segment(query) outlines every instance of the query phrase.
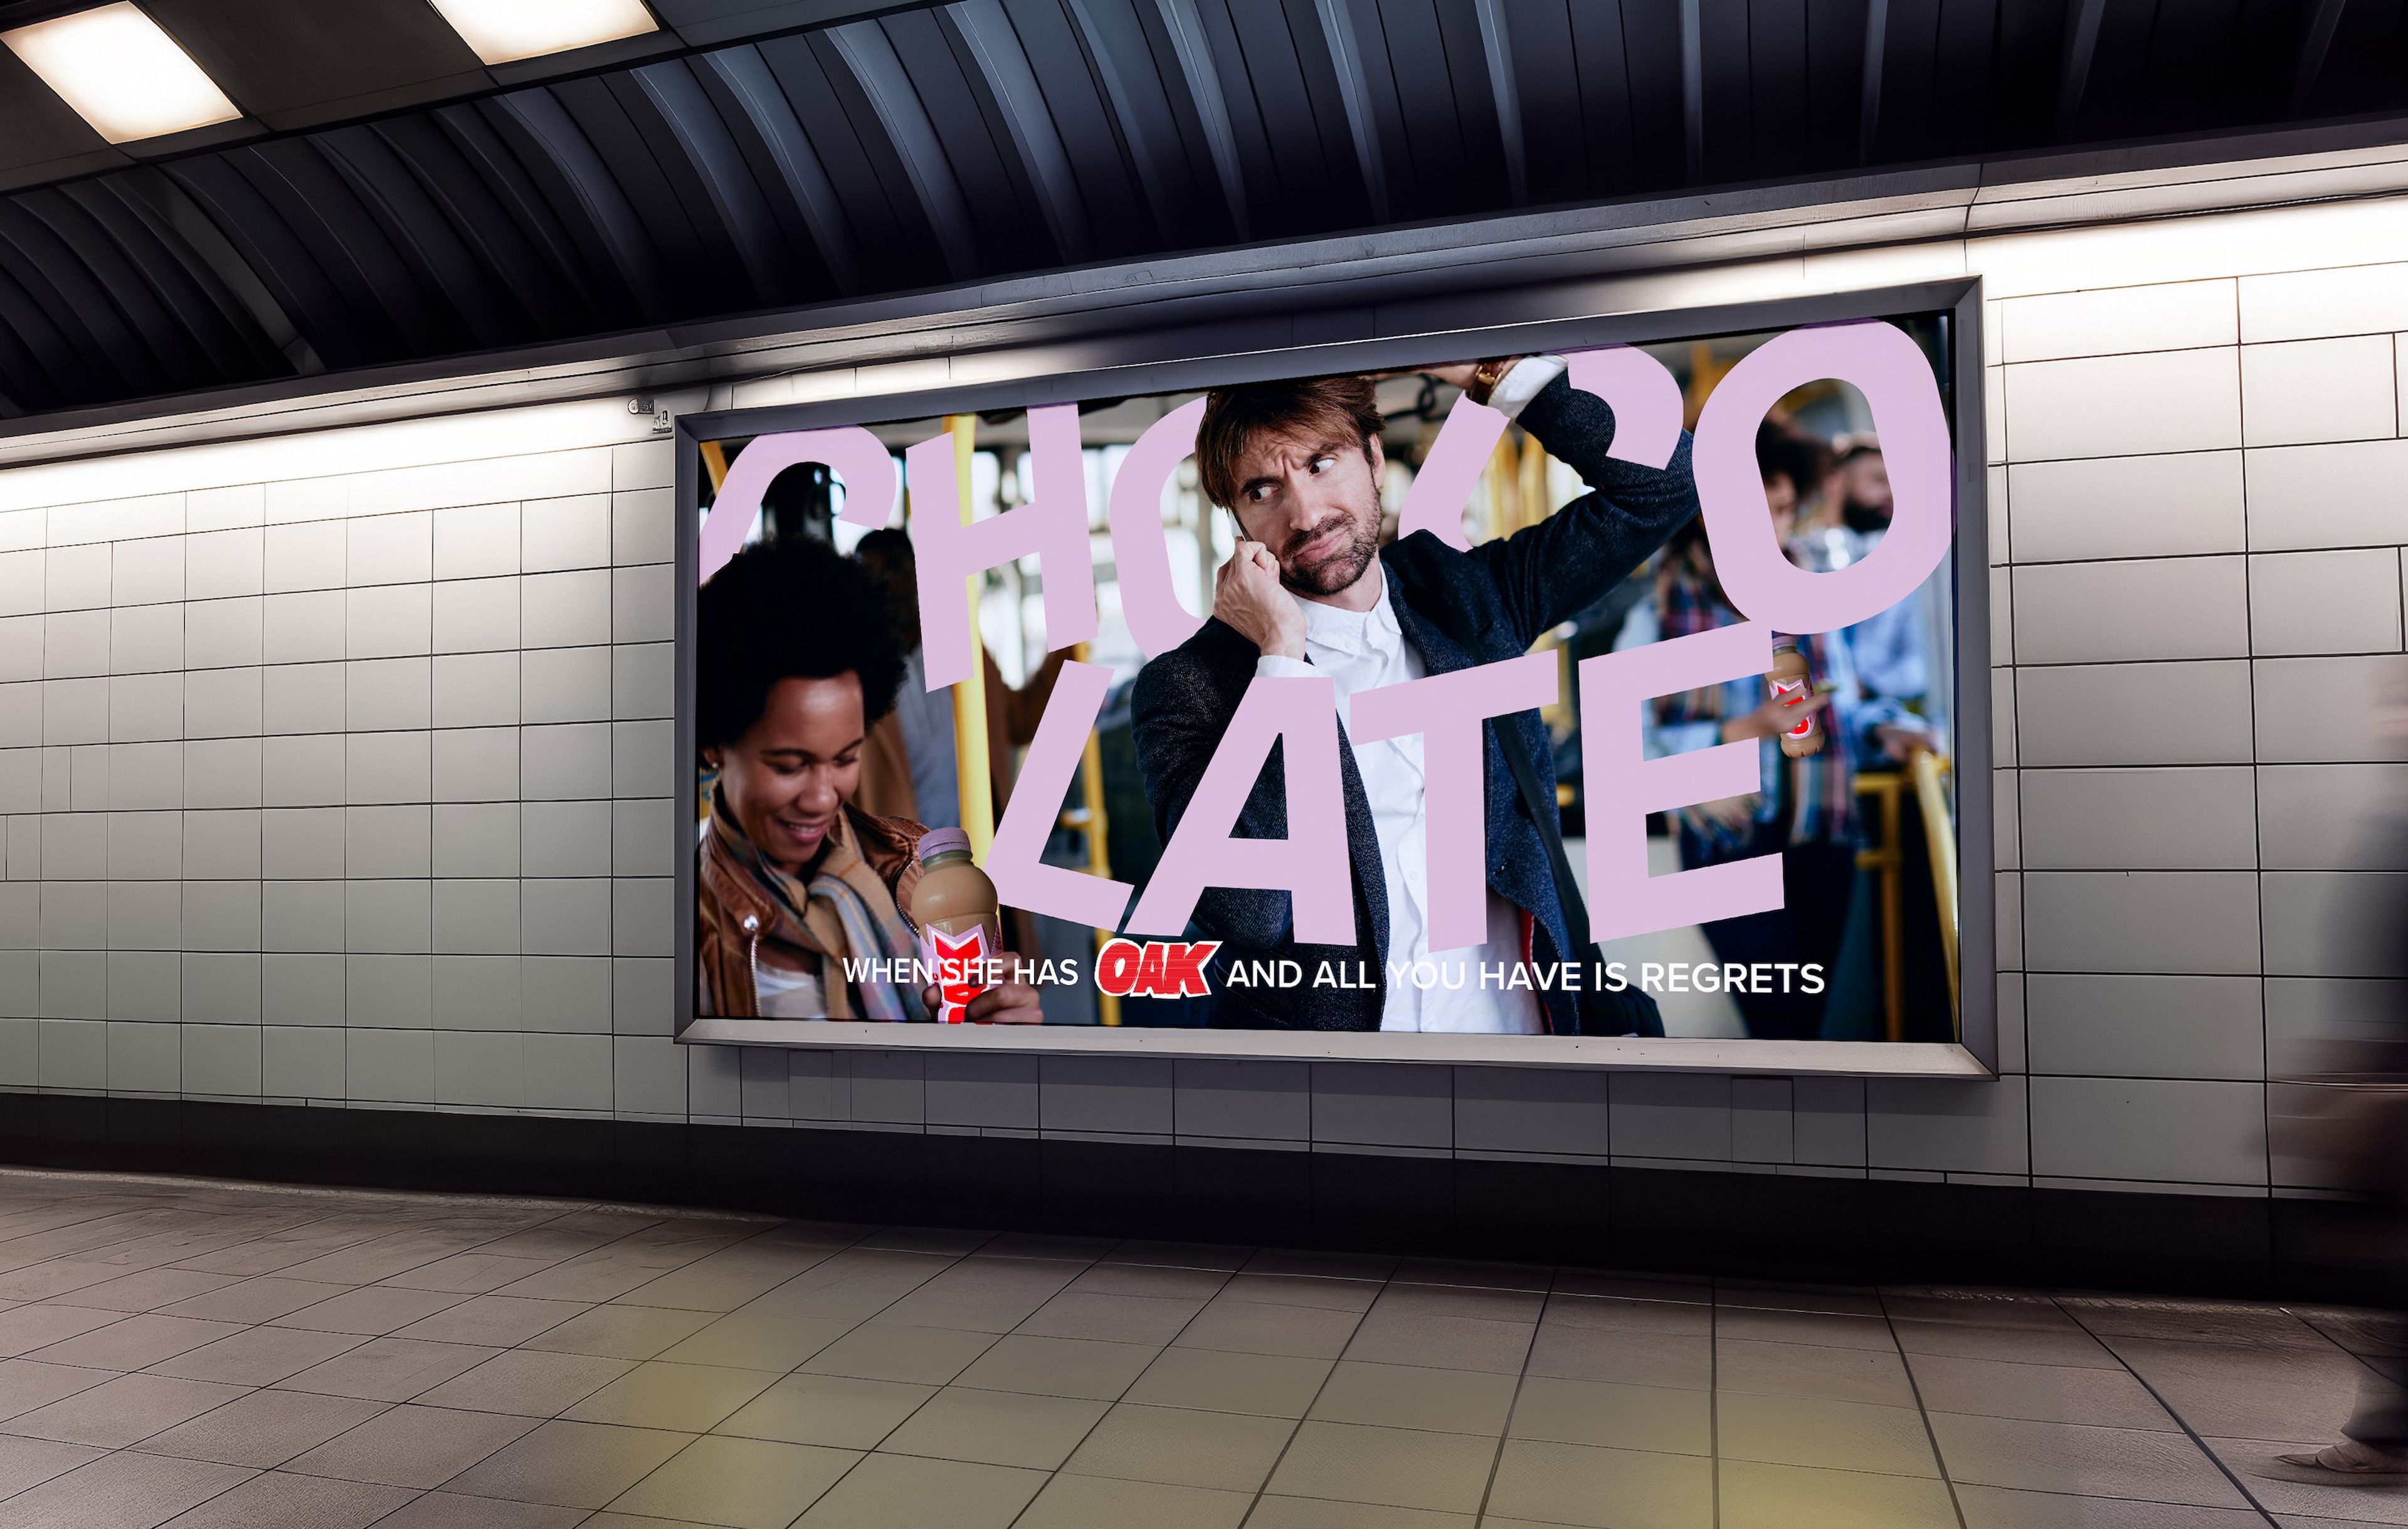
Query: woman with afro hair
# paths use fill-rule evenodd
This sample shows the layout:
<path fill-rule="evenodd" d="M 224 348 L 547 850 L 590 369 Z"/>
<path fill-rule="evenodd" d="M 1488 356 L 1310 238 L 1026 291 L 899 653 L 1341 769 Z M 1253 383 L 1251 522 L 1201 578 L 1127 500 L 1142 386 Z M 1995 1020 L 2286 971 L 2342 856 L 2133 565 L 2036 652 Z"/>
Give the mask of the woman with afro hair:
<path fill-rule="evenodd" d="M 698 599 L 698 743 L 702 764 L 715 775 L 696 848 L 696 1013 L 723 1017 L 924 1022 L 931 1016 L 927 994 L 908 985 L 848 980 L 846 959 L 910 961 L 915 954 L 915 932 L 907 916 L 919 869 L 914 850 L 923 827 L 907 819 L 873 816 L 853 806 L 867 729 L 891 709 L 905 668 L 886 609 L 866 572 L 823 541 L 793 536 L 744 548 L 702 587 Z M 984 1022 L 1040 1022 L 1034 989 L 1009 982 L 971 1003 L 968 1017 Z"/>

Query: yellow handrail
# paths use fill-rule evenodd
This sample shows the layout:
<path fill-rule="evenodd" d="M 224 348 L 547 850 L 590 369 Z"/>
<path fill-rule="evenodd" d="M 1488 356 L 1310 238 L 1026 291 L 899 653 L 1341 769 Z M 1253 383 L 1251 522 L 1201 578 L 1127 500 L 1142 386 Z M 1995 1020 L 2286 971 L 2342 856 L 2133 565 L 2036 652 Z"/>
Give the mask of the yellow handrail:
<path fill-rule="evenodd" d="M 1906 778 L 1892 772 L 1859 773 L 1855 783 L 1856 794 L 1876 800 L 1880 831 L 1877 844 L 1858 852 L 1856 866 L 1880 873 L 1885 1034 L 1892 1042 L 1904 1039 L 1904 999 L 1902 876 L 1904 867 L 1901 805 Z M 1917 750 L 1911 766 L 1931 864 L 1952 1016 L 1960 1004 L 1958 895 L 1956 844 L 1950 804 L 1942 778 L 1951 768 L 1945 757 Z"/>
<path fill-rule="evenodd" d="M 1952 815 L 1941 775 L 1949 769 L 1948 760 L 1927 750 L 1914 753 L 1912 764 L 1932 872 L 1953 1014 L 1959 1001 L 1959 930 L 1957 859 Z"/>

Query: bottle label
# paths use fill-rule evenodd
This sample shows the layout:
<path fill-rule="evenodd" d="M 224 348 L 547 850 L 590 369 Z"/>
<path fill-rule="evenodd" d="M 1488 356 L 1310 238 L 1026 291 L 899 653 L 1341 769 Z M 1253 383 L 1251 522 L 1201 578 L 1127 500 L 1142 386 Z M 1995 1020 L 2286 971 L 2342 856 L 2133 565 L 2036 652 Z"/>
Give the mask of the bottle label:
<path fill-rule="evenodd" d="M 997 956 L 983 921 L 956 935 L 932 926 L 923 930 L 920 942 L 920 959 L 934 973 L 939 1003 L 934 1017 L 939 1023 L 965 1023 L 967 1004 L 995 985 L 988 980 L 988 963 Z"/>
<path fill-rule="evenodd" d="M 1809 697 L 1811 685 L 1802 677 L 1793 681 L 1769 680 L 1773 699 L 1785 706 L 1802 705 Z M 1797 726 L 1787 730 L 1787 736 L 1798 739 L 1812 735 L 1814 720 L 1811 714 L 1800 719 Z"/>

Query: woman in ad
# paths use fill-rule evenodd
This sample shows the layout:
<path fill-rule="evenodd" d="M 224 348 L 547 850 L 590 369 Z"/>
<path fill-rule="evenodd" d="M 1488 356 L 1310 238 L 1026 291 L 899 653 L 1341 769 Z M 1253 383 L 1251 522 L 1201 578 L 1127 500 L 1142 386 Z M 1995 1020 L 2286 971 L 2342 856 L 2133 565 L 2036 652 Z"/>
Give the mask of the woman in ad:
<path fill-rule="evenodd" d="M 924 829 L 910 819 L 873 816 L 853 806 L 867 728 L 891 710 L 905 666 L 883 603 L 864 570 L 822 541 L 796 536 L 748 546 L 706 584 L 699 594 L 698 747 L 711 778 L 697 848 L 696 1012 L 723 1017 L 893 1021 L 929 1020 L 927 994 L 909 984 L 848 979 L 847 961 L 910 962 L 916 936 L 905 915 L 921 871 L 914 851 Z M 1041 1017 L 1035 989 L 1008 982 L 981 996 L 970 1017 L 991 1022 L 1037 1022 Z"/>

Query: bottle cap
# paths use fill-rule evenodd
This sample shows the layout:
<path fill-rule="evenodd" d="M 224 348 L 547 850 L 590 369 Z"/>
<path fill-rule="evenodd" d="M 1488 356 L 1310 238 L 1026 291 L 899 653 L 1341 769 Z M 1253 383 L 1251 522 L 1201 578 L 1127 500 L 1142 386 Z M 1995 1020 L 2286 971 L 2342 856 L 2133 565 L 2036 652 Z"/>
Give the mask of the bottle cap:
<path fill-rule="evenodd" d="M 915 852 L 923 862 L 939 855 L 955 852 L 968 854 L 971 847 L 967 830 L 956 827 L 932 829 L 916 842 Z"/>

